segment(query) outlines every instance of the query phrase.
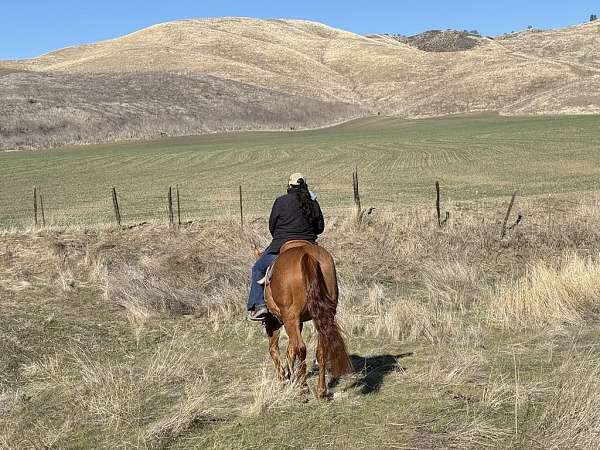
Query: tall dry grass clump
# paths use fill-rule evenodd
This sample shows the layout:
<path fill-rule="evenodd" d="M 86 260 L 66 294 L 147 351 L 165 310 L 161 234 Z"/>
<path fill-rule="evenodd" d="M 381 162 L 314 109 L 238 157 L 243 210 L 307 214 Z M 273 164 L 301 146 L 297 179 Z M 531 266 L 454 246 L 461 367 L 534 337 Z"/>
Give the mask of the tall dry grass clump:
<path fill-rule="evenodd" d="M 32 413 L 27 402 L 17 402 L 5 417 L 0 416 L 4 429 L 0 431 L 0 448 L 79 448 L 77 430 L 85 429 L 89 433 L 98 433 L 94 448 L 152 448 L 159 447 L 192 429 L 222 420 L 225 413 L 222 407 L 223 395 L 215 393 L 213 383 L 203 369 L 205 355 L 192 345 L 194 340 L 188 336 L 173 336 L 171 341 L 161 346 L 151 355 L 121 355 L 117 351 L 118 358 L 96 355 L 85 349 L 74 347 L 64 350 L 62 356 L 54 356 L 30 365 L 23 375 L 30 381 L 26 394 L 27 400 L 56 413 L 35 418 L 35 430 L 24 430 L 25 423 L 17 419 Z"/>
<path fill-rule="evenodd" d="M 563 324 L 574 325 L 580 324 L 586 319 L 596 315 L 600 312 L 600 264 L 596 259 L 586 258 L 570 253 L 557 266 L 544 261 L 534 263 L 523 277 L 505 282 L 497 287 L 491 297 L 487 306 L 490 319 L 504 327 L 540 327 Z"/>
<path fill-rule="evenodd" d="M 595 449 L 600 448 L 600 361 L 589 357 L 585 359 L 575 358 L 568 361 L 560 368 L 558 382 L 545 406 L 545 411 L 541 418 L 534 437 L 542 448 L 551 449 Z"/>
<path fill-rule="evenodd" d="M 162 314 L 173 316 L 188 315 L 198 315 L 210 318 L 216 328 L 222 324 L 235 322 L 241 314 L 247 292 L 247 278 L 252 262 L 252 240 L 260 241 L 260 237 L 253 236 L 250 230 L 245 234 L 240 233 L 238 226 L 227 220 L 219 224 L 198 224 L 185 230 L 177 231 L 151 226 L 139 232 L 98 236 L 99 243 L 91 245 L 86 257 L 91 276 L 102 288 L 106 299 L 119 305 L 125 309 L 132 323 L 142 325 L 152 317 Z M 155 241 L 159 235 L 161 244 L 157 246 Z M 113 243 L 116 238 L 120 241 L 118 247 Z"/>
<path fill-rule="evenodd" d="M 253 398 L 252 402 L 246 409 L 245 414 L 251 417 L 258 417 L 273 411 L 292 405 L 298 401 L 298 392 L 297 387 L 291 382 L 281 382 L 273 375 L 271 362 L 263 365 L 260 380 L 254 386 L 252 392 Z"/>
<path fill-rule="evenodd" d="M 460 315 L 451 308 L 445 307 L 443 303 L 431 302 L 425 300 L 391 292 L 387 292 L 379 285 L 375 284 L 367 290 L 366 301 L 339 305 L 340 320 L 347 332 L 354 336 L 367 336 L 389 341 L 415 342 L 421 339 L 433 344 L 445 341 L 466 332 L 465 325 Z"/>

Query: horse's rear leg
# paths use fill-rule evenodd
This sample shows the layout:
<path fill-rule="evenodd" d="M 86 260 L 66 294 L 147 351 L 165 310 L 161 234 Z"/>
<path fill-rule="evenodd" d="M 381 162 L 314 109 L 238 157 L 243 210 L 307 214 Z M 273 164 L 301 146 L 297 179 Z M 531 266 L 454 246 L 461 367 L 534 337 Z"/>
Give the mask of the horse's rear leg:
<path fill-rule="evenodd" d="M 281 362 L 279 348 L 279 342 L 281 323 L 273 316 L 268 316 L 264 322 L 265 327 L 269 340 L 269 352 L 275 366 L 277 376 L 280 381 L 284 380 L 287 376 L 286 372 Z"/>
<path fill-rule="evenodd" d="M 306 378 L 306 346 L 301 335 L 301 323 L 299 319 L 297 319 L 292 322 L 283 322 L 289 339 L 287 355 L 288 366 L 290 370 L 290 372 L 294 374 L 294 381 L 302 387 L 307 387 Z M 296 367 L 296 358 L 298 358 L 298 366 Z"/>

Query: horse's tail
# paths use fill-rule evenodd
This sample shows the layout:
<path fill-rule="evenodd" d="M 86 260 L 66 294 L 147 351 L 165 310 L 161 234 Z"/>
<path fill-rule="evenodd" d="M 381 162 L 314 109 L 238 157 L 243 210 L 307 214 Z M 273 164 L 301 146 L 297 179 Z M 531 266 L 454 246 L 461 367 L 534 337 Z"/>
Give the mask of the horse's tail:
<path fill-rule="evenodd" d="M 306 296 L 307 306 L 318 333 L 318 338 L 325 353 L 325 360 L 329 362 L 333 377 L 337 378 L 352 371 L 352 367 L 340 329 L 335 319 L 336 305 L 328 292 L 319 262 L 307 252 L 301 258 L 301 265 L 306 287 Z"/>

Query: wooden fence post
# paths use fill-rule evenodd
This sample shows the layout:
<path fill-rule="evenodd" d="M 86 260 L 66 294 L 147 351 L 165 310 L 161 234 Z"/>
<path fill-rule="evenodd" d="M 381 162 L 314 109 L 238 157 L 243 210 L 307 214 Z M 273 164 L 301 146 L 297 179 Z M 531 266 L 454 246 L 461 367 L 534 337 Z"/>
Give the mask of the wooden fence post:
<path fill-rule="evenodd" d="M 173 203 L 172 200 L 172 188 L 173 187 L 169 186 L 168 195 L 168 217 L 170 226 L 173 227 L 174 225 Z"/>
<path fill-rule="evenodd" d="M 515 191 L 512 196 L 505 216 L 502 227 L 501 232 L 500 238 L 502 239 L 505 237 L 507 229 L 512 229 L 518 225 L 521 221 L 523 216 L 519 215 L 516 221 L 511 227 L 507 228 L 507 224 L 513 207 L 518 191 Z"/>
<path fill-rule="evenodd" d="M 243 207 L 243 200 L 242 187 L 240 184 L 239 189 L 239 196 L 240 216 L 240 221 L 241 227 L 243 230 L 244 226 Z"/>
<path fill-rule="evenodd" d="M 450 214 L 447 210 L 444 219 L 441 218 L 441 195 L 440 186 L 438 181 L 437 180 L 435 184 L 436 190 L 436 213 L 438 224 L 440 228 L 445 224 L 447 223 L 449 218 Z"/>
<path fill-rule="evenodd" d="M 439 228 L 440 227 L 442 226 L 441 221 L 440 197 L 440 189 L 439 182 L 437 181 L 435 182 L 436 192 L 436 212 L 438 224 Z"/>
<path fill-rule="evenodd" d="M 42 227 L 44 228 L 46 227 L 45 214 L 44 208 L 43 197 L 41 187 L 38 192 L 40 205 L 42 221 Z"/>
<path fill-rule="evenodd" d="M 37 188 L 35 185 L 33 188 L 33 198 L 34 218 L 34 225 L 36 229 L 38 225 L 38 212 L 37 193 Z"/>
<path fill-rule="evenodd" d="M 359 182 L 357 169 L 356 167 L 353 173 L 353 191 L 354 211 L 355 219 L 357 223 L 361 223 L 362 213 L 361 202 L 360 198 L 359 187 Z"/>
<path fill-rule="evenodd" d="M 112 196 L 113 206 L 115 214 L 115 218 L 118 226 L 121 227 L 121 218 L 117 195 L 115 187 L 113 185 L 112 190 Z"/>
<path fill-rule="evenodd" d="M 176 192 L 177 208 L 178 226 L 179 227 L 181 227 L 181 221 L 180 202 L 180 197 L 178 183 L 176 186 Z"/>

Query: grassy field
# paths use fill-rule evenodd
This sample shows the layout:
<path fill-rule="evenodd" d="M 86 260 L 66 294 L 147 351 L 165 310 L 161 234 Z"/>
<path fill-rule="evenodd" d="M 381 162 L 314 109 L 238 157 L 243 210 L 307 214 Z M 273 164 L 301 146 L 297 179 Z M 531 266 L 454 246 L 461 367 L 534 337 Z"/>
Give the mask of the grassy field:
<path fill-rule="evenodd" d="M 44 186 L 49 210 L 53 199 L 96 197 L 95 204 L 73 203 L 72 210 L 58 209 L 55 225 L 71 216 L 82 222 L 110 221 L 108 186 L 114 183 L 123 194 L 123 208 L 149 185 L 181 183 L 191 217 L 203 218 L 176 230 L 156 222 L 127 230 L 107 225 L 0 230 L 0 449 L 338 449 L 506 448 L 583 449 L 600 448 L 600 236 L 595 147 L 600 141 L 596 117 L 505 119 L 490 116 L 405 122 L 392 119 L 371 119 L 314 132 L 209 136 L 151 143 L 1 155 L 3 192 L 19 199 L 19 184 Z M 355 371 L 335 387 L 333 401 L 323 402 L 275 379 L 262 326 L 244 320 L 253 243 L 268 244 L 266 217 L 273 196 L 282 190 L 287 172 L 299 169 L 310 174 L 325 210 L 327 226 L 320 242 L 334 254 L 340 281 L 339 320 L 343 326 Z M 360 166 L 364 205 L 378 208 L 358 226 L 351 215 L 349 180 L 354 163 Z M 517 187 L 522 192 L 509 223 L 521 212 L 525 219 L 501 238 L 500 230 L 508 195 Z M 433 182 L 439 178 L 444 185 L 444 209 L 452 212 L 447 225 L 439 228 L 431 204 Z M 235 217 L 238 183 L 252 193 L 246 230 L 241 230 Z M 311 324 L 304 331 L 311 369 L 316 337 Z M 146 219 L 143 208 L 129 222 Z"/>
<path fill-rule="evenodd" d="M 57 225 L 102 223 L 112 221 L 111 186 L 116 185 L 124 218 L 131 223 L 166 217 L 166 194 L 169 185 L 179 184 L 185 220 L 238 214 L 237 188 L 242 185 L 247 199 L 246 210 L 250 215 L 267 216 L 274 197 L 284 190 L 287 173 L 305 171 L 326 212 L 336 212 L 350 203 L 351 171 L 358 166 L 365 205 L 386 209 L 431 200 L 434 181 L 441 180 L 447 200 L 486 199 L 510 195 L 516 188 L 525 196 L 596 191 L 600 186 L 600 119 L 593 116 L 583 117 L 506 118 L 487 116 L 407 121 L 391 118 L 362 119 L 325 130 L 284 133 L 246 133 L 169 139 L 153 142 L 137 142 L 37 152 L 0 152 L 0 224 L 6 226 L 31 224 L 33 184 L 42 187 L 48 220 Z"/>
<path fill-rule="evenodd" d="M 341 297 L 338 314 L 345 330 L 356 373 L 336 387 L 333 402 L 318 402 L 312 393 L 304 399 L 292 386 L 277 383 L 261 326 L 243 320 L 248 269 L 252 262 L 249 239 L 266 242 L 264 221 L 253 223 L 245 236 L 229 220 L 191 225 L 178 232 L 154 225 L 124 231 L 107 228 L 65 231 L 4 232 L 0 236 L 0 449 L 158 448 L 271 449 L 554 448 L 598 449 L 600 422 L 599 350 L 600 284 L 600 209 L 593 218 L 576 208 L 551 227 L 544 221 L 528 220 L 500 241 L 497 225 L 458 215 L 441 231 L 432 219 L 403 209 L 395 216 L 371 218 L 358 229 L 348 217 L 331 217 L 322 242 L 335 255 L 340 278 Z M 309 324 L 304 331 L 311 368 L 316 336 Z"/>

